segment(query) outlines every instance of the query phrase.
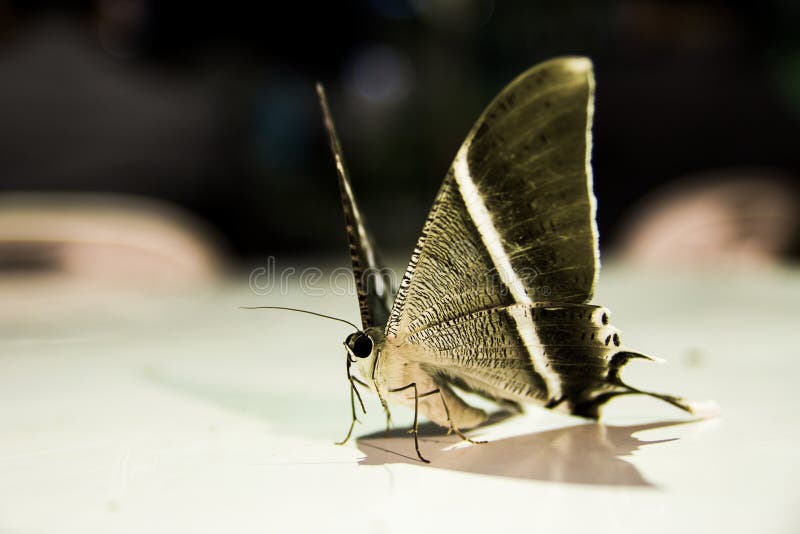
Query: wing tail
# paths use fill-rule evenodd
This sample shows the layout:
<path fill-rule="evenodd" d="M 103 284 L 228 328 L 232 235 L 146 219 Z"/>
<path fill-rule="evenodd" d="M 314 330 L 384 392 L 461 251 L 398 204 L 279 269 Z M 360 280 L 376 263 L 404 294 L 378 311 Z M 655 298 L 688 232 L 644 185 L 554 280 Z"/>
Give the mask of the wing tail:
<path fill-rule="evenodd" d="M 570 411 L 575 415 L 596 419 L 600 416 L 601 407 L 615 397 L 626 395 L 646 395 L 668 403 L 692 415 L 703 418 L 715 417 L 721 412 L 718 405 L 712 401 L 691 401 L 678 396 L 643 390 L 629 385 L 620 378 L 621 368 L 632 359 L 644 359 L 652 361 L 660 361 L 647 355 L 629 351 L 620 351 L 613 356 L 609 362 L 608 381 L 610 386 L 622 389 L 611 390 L 596 395 L 592 395 L 574 400 L 570 404 Z"/>

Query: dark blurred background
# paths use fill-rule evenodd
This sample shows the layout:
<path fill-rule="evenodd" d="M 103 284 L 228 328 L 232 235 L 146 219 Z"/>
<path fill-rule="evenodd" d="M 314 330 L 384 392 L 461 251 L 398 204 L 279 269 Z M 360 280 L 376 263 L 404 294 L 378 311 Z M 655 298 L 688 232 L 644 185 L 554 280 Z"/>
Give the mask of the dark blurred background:
<path fill-rule="evenodd" d="M 595 63 L 597 83 L 594 162 L 602 246 L 608 249 L 625 241 L 636 216 L 651 212 L 653 195 L 660 191 L 690 191 L 705 184 L 746 184 L 725 203 L 732 213 L 744 212 L 763 187 L 773 196 L 755 207 L 757 216 L 782 211 L 776 227 L 790 226 L 780 244 L 780 253 L 796 250 L 796 203 L 792 200 L 800 165 L 800 3 L 790 0 L 752 2 L 456 0 L 365 0 L 354 2 L 175 3 L 140 0 L 105 0 L 74 2 L 0 0 L 0 191 L 114 192 L 162 199 L 182 207 L 214 228 L 231 257 L 242 260 L 270 254 L 344 254 L 345 243 L 335 175 L 313 88 L 316 79 L 326 83 L 357 193 L 380 245 L 387 253 L 405 255 L 412 247 L 445 171 L 474 120 L 497 92 L 524 69 L 556 55 L 587 54 Z"/>

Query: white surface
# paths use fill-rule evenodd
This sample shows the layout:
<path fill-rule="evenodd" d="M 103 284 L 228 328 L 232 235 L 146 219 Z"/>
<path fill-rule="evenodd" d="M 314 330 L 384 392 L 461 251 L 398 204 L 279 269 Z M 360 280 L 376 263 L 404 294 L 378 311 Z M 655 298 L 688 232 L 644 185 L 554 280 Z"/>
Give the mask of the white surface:
<path fill-rule="evenodd" d="M 492 443 L 468 447 L 438 433 L 425 438 L 422 447 L 433 461 L 429 467 L 413 460 L 413 445 L 409 437 L 371 437 L 345 447 L 335 446 L 350 422 L 342 342 L 348 331 L 343 325 L 302 315 L 238 310 L 236 306 L 275 304 L 302 306 L 355 319 L 356 299 L 343 296 L 307 297 L 298 292 L 260 297 L 248 292 L 246 274 L 229 287 L 188 297 L 138 297 L 52 290 L 0 300 L 21 311 L 16 316 L 3 309 L 0 331 L 0 529 L 1 533 L 312 532 L 518 532 L 683 532 L 799 532 L 797 379 L 800 368 L 797 333 L 800 274 L 786 272 L 736 277 L 639 274 L 610 269 L 601 274 L 599 301 L 611 308 L 629 346 L 668 360 L 666 364 L 632 363 L 624 376 L 635 385 L 700 399 L 712 398 L 722 406 L 722 418 L 669 426 L 685 417 L 677 410 L 651 399 L 619 399 L 606 409 L 606 427 L 530 408 L 529 414 L 474 432 Z M 383 428 L 377 399 L 367 396 L 368 415 L 355 434 L 362 437 Z M 407 424 L 411 413 L 397 408 L 396 423 Z"/>

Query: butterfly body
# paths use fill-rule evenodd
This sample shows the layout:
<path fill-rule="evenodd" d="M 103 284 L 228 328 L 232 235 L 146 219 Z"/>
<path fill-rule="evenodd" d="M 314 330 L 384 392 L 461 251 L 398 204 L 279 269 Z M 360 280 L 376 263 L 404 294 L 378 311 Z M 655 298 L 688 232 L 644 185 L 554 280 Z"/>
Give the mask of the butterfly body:
<path fill-rule="evenodd" d="M 418 410 L 432 421 L 447 428 L 450 417 L 457 427 L 467 429 L 478 425 L 486 419 L 486 413 L 481 410 L 470 407 L 451 391 L 447 381 L 442 379 L 431 365 L 432 358 L 437 357 L 434 353 L 421 345 L 397 339 L 390 341 L 383 337 L 382 341 L 378 341 L 373 355 L 358 362 L 360 373 L 370 388 L 374 390 L 387 408 L 391 405 L 405 405 L 413 407 L 415 403 L 415 396 L 418 397 Z M 451 416 L 446 413 L 441 397 L 445 397 Z M 415 384 L 416 393 L 410 389 L 402 389 L 411 384 Z M 382 333 L 377 338 L 381 339 Z"/>
<path fill-rule="evenodd" d="M 691 406 L 677 397 L 641 391 L 622 382 L 619 369 L 632 358 L 650 358 L 623 348 L 619 331 L 609 325 L 608 309 L 591 304 L 599 270 L 599 251 L 590 160 L 594 86 L 592 66 L 587 58 L 565 57 L 539 64 L 516 78 L 490 103 L 462 144 L 441 186 L 396 294 L 392 295 L 354 197 L 323 91 L 319 90 L 339 177 L 363 328 L 346 340 L 351 396 L 358 393 L 349 366 L 356 363 L 363 384 L 375 390 L 388 414 L 390 403 L 412 404 L 418 413 L 459 433 L 486 420 L 486 413 L 465 403 L 455 389 L 476 393 L 509 408 L 528 402 L 591 418 L 599 417 L 601 406 L 617 395 L 646 393 L 690 412 Z"/>
<path fill-rule="evenodd" d="M 459 429 L 470 429 L 485 421 L 488 414 L 467 404 L 452 390 L 467 390 L 506 406 L 534 404 L 592 417 L 597 417 L 595 402 L 607 394 L 632 393 L 625 385 L 612 381 L 621 361 L 613 362 L 613 355 L 621 352 L 619 331 L 608 324 L 608 311 L 601 307 L 553 303 L 541 303 L 532 307 L 520 305 L 490 309 L 432 326 L 409 335 L 388 339 L 378 327 L 365 332 L 375 340 L 375 350 L 368 358 L 358 360 L 359 375 L 389 404 L 413 405 L 413 394 L 392 391 L 414 382 L 420 394 L 438 390 L 445 396 L 450 412 L 450 422 L 440 400 L 434 395 L 421 401 L 418 408 L 427 418 L 445 427 L 451 423 Z M 533 359 L 543 361 L 544 369 L 536 369 Z M 516 330 L 518 324 L 529 331 L 521 334 Z"/>

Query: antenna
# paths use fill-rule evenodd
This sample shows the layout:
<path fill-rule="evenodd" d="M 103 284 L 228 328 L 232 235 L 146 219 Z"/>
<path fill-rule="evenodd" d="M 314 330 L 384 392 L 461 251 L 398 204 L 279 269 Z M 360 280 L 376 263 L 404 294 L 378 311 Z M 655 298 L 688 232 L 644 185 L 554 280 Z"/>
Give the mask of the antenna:
<path fill-rule="evenodd" d="M 256 309 L 265 309 L 282 310 L 298 312 L 338 321 L 352 326 L 356 331 L 360 331 L 360 328 L 353 323 L 344 319 L 303 309 L 278 306 L 243 306 L 239 309 L 255 310 Z"/>

